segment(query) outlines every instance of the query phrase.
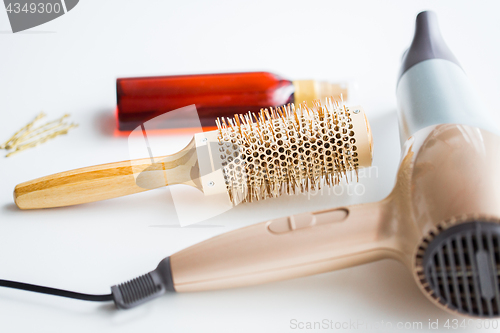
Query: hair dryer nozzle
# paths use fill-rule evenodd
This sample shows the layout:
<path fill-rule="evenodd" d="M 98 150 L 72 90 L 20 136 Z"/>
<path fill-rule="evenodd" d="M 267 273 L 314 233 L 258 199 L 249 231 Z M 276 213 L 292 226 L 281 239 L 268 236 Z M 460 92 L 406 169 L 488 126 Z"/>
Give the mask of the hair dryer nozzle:
<path fill-rule="evenodd" d="M 416 19 L 415 34 L 411 45 L 405 53 L 403 57 L 399 78 L 411 67 L 423 61 L 433 59 L 443 59 L 448 60 L 460 66 L 458 61 L 445 43 L 440 31 L 437 20 L 437 15 L 431 11 L 426 11 L 419 13 Z"/>
<path fill-rule="evenodd" d="M 458 62 L 446 45 L 440 33 L 435 13 L 427 11 L 419 14 L 416 19 L 416 27 L 414 37 L 411 45 L 404 55 L 396 92 L 398 104 L 400 132 L 402 144 L 418 131 L 427 127 L 440 124 L 459 124 L 473 126 L 500 134 L 499 129 L 488 110 L 484 106 Z"/>

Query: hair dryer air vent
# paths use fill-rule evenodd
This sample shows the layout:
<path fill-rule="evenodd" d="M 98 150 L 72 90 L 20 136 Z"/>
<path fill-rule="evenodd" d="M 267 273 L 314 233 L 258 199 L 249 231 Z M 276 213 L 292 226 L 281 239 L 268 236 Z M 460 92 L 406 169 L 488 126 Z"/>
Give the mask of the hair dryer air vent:
<path fill-rule="evenodd" d="M 500 225 L 498 221 L 485 218 L 465 218 L 463 219 L 452 219 L 429 234 L 420 247 L 416 257 L 416 271 L 420 284 L 430 297 L 449 309 L 471 316 L 488 317 L 500 316 L 499 270 L 500 266 Z"/>

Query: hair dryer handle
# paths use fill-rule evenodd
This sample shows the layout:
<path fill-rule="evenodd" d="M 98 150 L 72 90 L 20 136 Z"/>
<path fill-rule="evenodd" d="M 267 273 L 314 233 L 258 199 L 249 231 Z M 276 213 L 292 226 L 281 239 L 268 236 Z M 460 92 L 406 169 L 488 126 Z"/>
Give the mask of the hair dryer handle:
<path fill-rule="evenodd" d="M 311 213 L 304 213 L 260 223 L 223 234 L 178 252 L 170 257 L 175 291 L 184 292 L 236 287 L 287 279 L 330 271 L 396 256 L 393 233 L 391 228 L 388 204 L 388 199 L 380 202 L 358 205 Z"/>

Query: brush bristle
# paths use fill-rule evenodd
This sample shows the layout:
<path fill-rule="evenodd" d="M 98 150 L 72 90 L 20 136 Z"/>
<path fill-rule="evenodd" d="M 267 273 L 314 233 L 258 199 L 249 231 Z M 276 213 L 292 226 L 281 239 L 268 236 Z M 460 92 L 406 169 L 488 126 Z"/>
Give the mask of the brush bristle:
<path fill-rule="evenodd" d="M 340 102 L 328 98 L 324 106 L 318 100 L 311 109 L 305 103 L 295 107 L 293 103 L 277 108 L 262 109 L 259 113 L 250 113 L 230 118 L 217 120 L 219 135 L 219 152 L 222 163 L 225 181 L 230 198 L 234 204 L 275 197 L 285 194 L 296 194 L 320 189 L 324 185 L 332 186 L 338 184 L 343 179 L 353 178 L 353 171 L 357 177 L 358 157 L 352 122 L 348 109 Z"/>

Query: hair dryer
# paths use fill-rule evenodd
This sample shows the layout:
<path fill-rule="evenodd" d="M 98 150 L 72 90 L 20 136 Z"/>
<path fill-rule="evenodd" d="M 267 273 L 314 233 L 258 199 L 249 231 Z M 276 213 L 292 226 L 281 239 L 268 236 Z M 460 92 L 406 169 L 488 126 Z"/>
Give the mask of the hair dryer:
<path fill-rule="evenodd" d="M 155 271 L 112 288 L 113 298 L 118 307 L 129 308 L 168 291 L 187 292 L 243 286 L 326 272 L 386 258 L 398 259 L 412 271 L 416 282 L 424 294 L 439 307 L 457 313 L 478 317 L 495 317 L 500 315 L 499 273 L 500 269 L 500 174 L 496 169 L 500 162 L 500 138 L 474 93 L 463 71 L 440 35 L 434 12 L 422 12 L 417 16 L 414 40 L 404 56 L 397 91 L 401 137 L 404 142 L 396 184 L 391 194 L 383 201 L 290 216 L 253 225 L 218 236 L 180 251 L 163 260 Z"/>

